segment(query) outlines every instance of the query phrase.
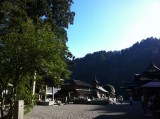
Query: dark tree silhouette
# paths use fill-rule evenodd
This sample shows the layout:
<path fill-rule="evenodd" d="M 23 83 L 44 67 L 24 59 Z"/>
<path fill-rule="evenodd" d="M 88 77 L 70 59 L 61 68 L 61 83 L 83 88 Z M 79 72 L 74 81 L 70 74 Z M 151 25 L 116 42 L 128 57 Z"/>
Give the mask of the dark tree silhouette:
<path fill-rule="evenodd" d="M 146 68 L 147 68 L 150 63 L 153 62 L 159 67 L 160 67 L 160 40 L 156 38 L 151 37 L 136 43 L 132 46 L 128 48 L 124 49 L 120 51 L 108 51 L 110 52 L 102 51 L 96 52 L 92 54 L 87 54 L 85 57 L 76 59 L 75 60 L 76 65 L 75 66 L 71 68 L 72 72 L 72 79 L 76 79 L 84 81 L 89 83 L 93 80 L 95 73 L 99 82 L 103 85 L 108 84 L 112 84 L 119 92 L 119 87 L 122 86 L 124 81 L 129 82 L 135 81 L 134 80 L 134 74 L 139 73 L 141 73 Z"/>

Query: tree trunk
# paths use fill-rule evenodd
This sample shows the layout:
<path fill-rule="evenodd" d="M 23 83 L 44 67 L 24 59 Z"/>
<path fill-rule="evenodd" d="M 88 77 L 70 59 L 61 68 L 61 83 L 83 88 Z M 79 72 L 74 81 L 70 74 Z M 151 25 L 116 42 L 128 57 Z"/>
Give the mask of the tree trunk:
<path fill-rule="evenodd" d="M 35 70 L 34 75 L 32 85 L 32 95 L 34 96 L 35 95 L 35 91 L 36 81 L 36 72 Z"/>
<path fill-rule="evenodd" d="M 5 92 L 6 88 L 4 88 L 4 90 L 0 92 L 1 94 L 1 109 L 0 107 L 1 113 L 1 117 L 2 119 L 5 115 L 4 116 L 5 108 L 5 102 L 6 90 Z"/>
<path fill-rule="evenodd" d="M 14 106 L 14 102 L 12 102 L 11 104 L 10 102 L 10 107 L 9 111 L 7 115 L 7 119 L 12 119 L 13 118 Z"/>
<path fill-rule="evenodd" d="M 2 96 L 1 99 L 1 109 L 0 107 L 1 111 L 1 119 L 4 115 L 4 101 L 3 94 L 0 96 Z"/>
<path fill-rule="evenodd" d="M 13 88 L 11 93 L 10 104 L 10 108 L 7 115 L 7 119 L 12 119 L 13 117 L 14 107 L 14 103 L 16 99 L 16 90 L 17 89 Z M 13 97 L 11 96 L 14 95 Z"/>

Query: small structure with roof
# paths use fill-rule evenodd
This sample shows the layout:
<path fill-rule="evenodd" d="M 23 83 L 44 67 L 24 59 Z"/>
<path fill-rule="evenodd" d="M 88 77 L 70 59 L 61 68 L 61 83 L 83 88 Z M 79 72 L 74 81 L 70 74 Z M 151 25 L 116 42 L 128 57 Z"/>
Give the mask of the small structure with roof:
<path fill-rule="evenodd" d="M 69 81 L 65 83 L 61 86 L 61 90 L 56 93 L 56 98 L 67 98 L 68 100 L 72 100 L 76 98 L 91 98 L 91 87 L 92 87 L 91 85 L 86 83 L 79 80 L 69 80 Z"/>
<path fill-rule="evenodd" d="M 68 101 L 72 101 L 76 99 L 83 99 L 87 100 L 88 99 L 103 98 L 107 97 L 108 91 L 106 91 L 103 87 L 99 85 L 100 83 L 95 79 L 94 81 L 93 79 L 92 85 L 89 84 L 79 80 L 70 80 L 62 85 L 61 88 L 62 89 L 58 91 L 55 96 L 57 97 L 55 98 L 67 98 Z"/>
<path fill-rule="evenodd" d="M 160 70 L 155 64 L 151 63 L 147 69 L 143 72 L 139 74 L 135 74 L 135 81 L 138 85 L 142 85 L 146 83 L 150 82 L 155 79 L 160 80 Z"/>
<path fill-rule="evenodd" d="M 160 68 L 158 68 L 155 64 L 151 63 L 146 70 L 145 70 L 141 73 L 133 75 L 135 76 L 135 82 L 130 84 L 128 87 L 129 90 L 130 88 L 130 94 L 135 98 L 140 99 L 140 97 L 143 97 L 143 100 L 144 114 L 147 115 L 148 105 L 150 102 L 151 97 L 155 97 L 156 96 L 159 101 L 157 102 L 160 102 Z M 160 103 L 157 103 L 155 107 L 156 107 L 155 110 L 160 110 Z M 153 102 L 152 103 L 153 105 Z"/>
<path fill-rule="evenodd" d="M 126 83 L 125 81 L 125 87 L 122 88 L 125 89 L 129 95 L 131 95 L 135 98 L 140 98 L 143 92 L 142 88 L 142 84 L 143 85 L 150 82 L 155 81 L 157 82 L 160 81 L 160 70 L 155 64 L 151 63 L 150 63 L 147 69 L 145 69 L 142 73 L 136 74 L 134 74 L 134 82 L 132 82 Z"/>
<path fill-rule="evenodd" d="M 54 82 L 52 77 L 49 76 L 43 77 L 43 79 L 42 79 L 44 83 L 44 84 L 43 88 L 39 88 L 37 85 L 36 92 L 38 94 L 39 100 L 37 102 L 38 105 L 54 105 L 55 104 L 54 95 L 59 89 L 55 86 L 55 82 Z M 63 79 L 60 79 L 61 82 Z"/>
<path fill-rule="evenodd" d="M 108 93 L 107 89 L 106 91 L 101 85 L 100 87 L 100 83 L 97 81 L 96 76 L 95 78 L 92 82 L 92 97 L 96 98 L 100 98 L 107 97 Z"/>

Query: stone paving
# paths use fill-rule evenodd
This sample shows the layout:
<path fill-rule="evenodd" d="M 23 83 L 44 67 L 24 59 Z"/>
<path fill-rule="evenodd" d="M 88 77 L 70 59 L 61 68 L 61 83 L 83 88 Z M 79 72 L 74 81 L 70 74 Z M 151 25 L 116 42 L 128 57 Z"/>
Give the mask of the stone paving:
<path fill-rule="evenodd" d="M 27 114 L 26 114 L 24 119 L 146 119 L 143 115 L 143 110 L 141 107 L 141 106 L 140 102 L 133 102 L 133 104 L 131 107 L 128 102 L 125 102 L 125 103 L 114 105 L 93 105 L 75 104 L 70 104 L 58 106 L 35 106 L 31 112 Z"/>

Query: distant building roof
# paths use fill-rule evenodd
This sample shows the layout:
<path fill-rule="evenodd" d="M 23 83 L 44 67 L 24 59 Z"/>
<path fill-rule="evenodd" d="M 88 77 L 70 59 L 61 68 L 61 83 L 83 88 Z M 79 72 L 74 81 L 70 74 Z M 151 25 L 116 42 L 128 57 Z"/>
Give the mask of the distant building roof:
<path fill-rule="evenodd" d="M 141 74 L 134 74 L 135 76 L 139 76 Z"/>
<path fill-rule="evenodd" d="M 135 76 L 135 80 L 137 81 L 146 82 L 146 83 L 151 81 L 156 78 L 157 79 L 159 79 L 160 81 L 160 68 L 159 68 L 152 63 L 150 63 L 150 64 L 146 70 L 139 74 L 134 74 Z"/>
<path fill-rule="evenodd" d="M 91 93 L 91 91 L 87 90 L 89 91 L 85 90 L 75 90 L 81 95 L 90 95 Z"/>
<path fill-rule="evenodd" d="M 100 90 L 103 92 L 108 93 L 108 91 L 106 91 L 103 87 L 100 86 L 96 88 Z"/>
<path fill-rule="evenodd" d="M 101 84 L 97 81 L 96 77 L 92 82 L 92 83 L 99 84 Z"/>
<path fill-rule="evenodd" d="M 91 85 L 82 81 L 78 80 L 73 80 L 73 81 L 76 85 L 80 85 L 89 87 L 93 87 Z"/>
<path fill-rule="evenodd" d="M 160 82 L 159 82 L 153 81 L 155 82 L 150 82 L 143 85 L 140 87 L 147 88 L 158 88 L 159 87 L 160 89 Z"/>
<path fill-rule="evenodd" d="M 159 69 L 156 65 L 155 67 L 155 64 L 151 63 L 150 64 L 146 70 L 141 73 L 137 74 L 133 74 L 136 76 L 140 76 L 143 75 L 157 73 L 155 74 L 160 73 L 160 67 Z"/>
<path fill-rule="evenodd" d="M 91 85 L 82 81 L 78 80 L 69 80 L 69 81 L 63 84 L 64 85 L 68 85 L 73 84 L 81 86 L 92 87 Z"/>
<path fill-rule="evenodd" d="M 155 72 L 160 71 L 160 69 L 156 66 L 154 65 L 156 64 L 151 63 L 147 69 L 146 68 L 146 72 Z"/>

